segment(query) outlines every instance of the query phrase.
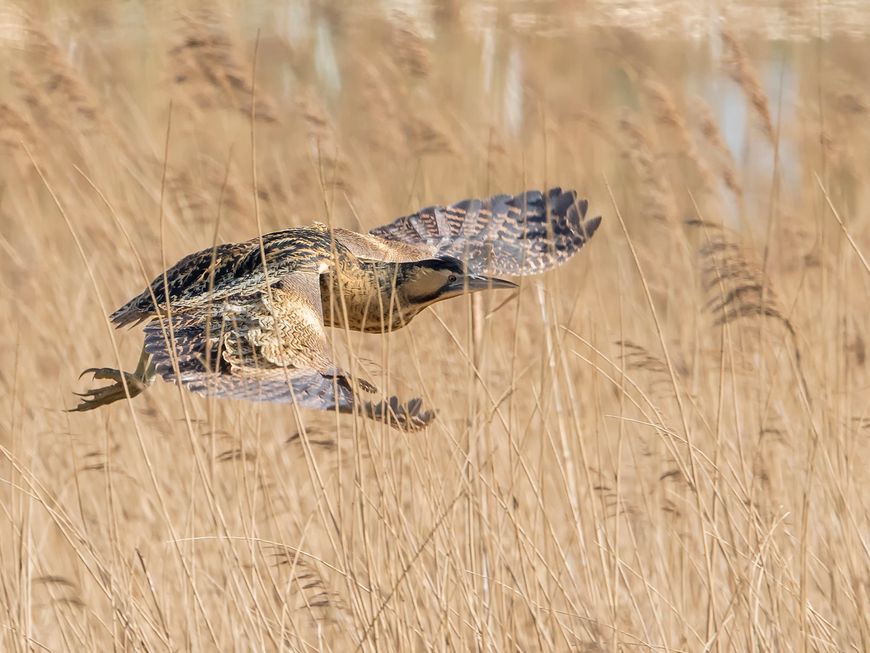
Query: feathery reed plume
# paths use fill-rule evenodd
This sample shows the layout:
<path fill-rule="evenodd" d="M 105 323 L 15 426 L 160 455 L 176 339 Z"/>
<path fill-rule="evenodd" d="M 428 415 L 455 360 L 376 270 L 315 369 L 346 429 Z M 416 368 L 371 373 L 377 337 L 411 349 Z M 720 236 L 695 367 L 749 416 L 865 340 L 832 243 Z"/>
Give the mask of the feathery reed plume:
<path fill-rule="evenodd" d="M 300 91 L 295 103 L 296 111 L 305 124 L 308 141 L 309 163 L 297 173 L 293 183 L 302 186 L 313 183 L 316 185 L 322 183 L 327 190 L 336 189 L 351 193 L 352 187 L 350 180 L 352 173 L 352 167 L 342 149 L 332 120 L 325 109 L 318 95 L 311 89 Z M 311 180 L 312 174 L 318 175 L 321 179 Z"/>
<path fill-rule="evenodd" d="M 403 126 L 403 132 L 408 141 L 410 146 L 417 155 L 432 154 L 457 154 L 457 149 L 450 134 L 431 121 L 418 116 L 407 116 Z"/>
<path fill-rule="evenodd" d="M 28 49 L 39 56 L 39 64 L 29 66 L 29 70 L 37 74 L 33 82 L 46 99 L 45 105 L 63 107 L 63 113 L 57 116 L 64 125 L 68 125 L 70 112 L 80 119 L 76 123 L 86 130 L 99 127 L 107 128 L 107 121 L 94 92 L 90 85 L 70 63 L 58 45 L 38 26 L 33 18 L 28 16 L 26 23 L 29 40 Z"/>
<path fill-rule="evenodd" d="M 49 107 L 35 77 L 29 67 L 14 67 L 10 73 L 11 82 L 19 92 L 21 101 L 26 106 L 33 123 L 40 125 L 43 131 L 56 128 L 59 124 L 54 110 Z"/>
<path fill-rule="evenodd" d="M 775 139 L 774 130 L 766 95 L 763 90 L 758 74 L 747 53 L 730 30 L 722 29 L 721 36 L 726 55 L 724 61 L 727 72 L 732 78 L 743 90 L 761 121 L 762 131 L 772 144 Z"/>
<path fill-rule="evenodd" d="M 606 518 L 610 519 L 622 516 L 634 515 L 638 512 L 627 500 L 625 496 L 618 495 L 615 489 L 616 481 L 613 474 L 607 474 L 597 468 L 591 467 L 589 469 L 590 476 L 595 479 L 591 482 L 591 489 L 599 498 L 603 510 L 603 514 Z"/>
<path fill-rule="evenodd" d="M 685 221 L 687 225 L 704 229 L 705 243 L 698 249 L 702 264 L 703 287 L 709 298 L 706 307 L 714 317 L 714 322 L 718 327 L 745 318 L 759 317 L 768 318 L 781 325 L 789 335 L 800 379 L 809 401 L 811 397 L 802 367 L 802 357 L 795 328 L 783 310 L 770 280 L 761 268 L 723 227 L 706 221 L 693 219 Z"/>
<path fill-rule="evenodd" d="M 649 394 L 665 399 L 672 402 L 676 399 L 670 372 L 666 363 L 660 358 L 641 345 L 624 339 L 614 343 L 619 349 L 618 355 L 626 370 L 643 372 L 649 375 Z M 661 475 L 658 481 L 670 481 L 688 483 L 688 479 L 681 469 L 672 452 L 668 452 L 660 462 L 668 468 Z M 677 360 L 672 360 L 674 368 L 682 393 L 691 399 L 694 404 L 698 399 L 686 388 L 682 380 L 688 376 L 689 372 L 685 363 Z M 672 430 L 663 423 L 659 426 Z M 665 510 L 676 514 L 674 510 Z M 652 448 L 647 454 L 652 455 Z M 676 404 L 671 405 L 676 408 Z"/>
<path fill-rule="evenodd" d="M 569 121 L 576 121 L 583 125 L 587 131 L 591 132 L 598 136 L 603 140 L 616 149 L 620 148 L 618 138 L 607 125 L 604 120 L 587 110 L 580 109 L 572 112 L 566 115 L 565 119 Z"/>
<path fill-rule="evenodd" d="M 337 438 L 334 432 L 313 426 L 306 428 L 304 434 L 298 431 L 289 436 L 284 442 L 289 452 L 300 459 L 310 455 L 317 458 L 318 464 L 323 472 L 329 474 L 340 473 L 341 465 L 353 460 L 358 456 L 360 461 L 370 461 L 372 452 L 368 447 L 355 451 L 352 443 L 344 439 Z"/>
<path fill-rule="evenodd" d="M 217 15 L 211 10 L 203 10 L 194 15 L 184 15 L 178 39 L 180 43 L 169 50 L 172 65 L 174 85 L 186 93 L 180 97 L 189 99 L 200 110 L 233 107 L 247 117 L 251 110 L 251 95 L 253 88 L 249 68 Z M 257 119 L 264 122 L 275 122 L 277 118 L 274 102 L 262 89 L 257 89 L 255 114 Z"/>
<path fill-rule="evenodd" d="M 863 367 L 866 362 L 866 346 L 865 341 L 861 334 L 856 331 L 850 342 L 846 346 L 846 351 L 859 367 Z"/>
<path fill-rule="evenodd" d="M 379 130 L 365 129 L 361 136 L 374 151 L 385 152 L 393 156 L 400 151 L 403 139 L 401 131 L 402 113 L 398 108 L 400 101 L 396 96 L 399 94 L 395 71 L 390 75 L 389 62 L 382 58 L 375 63 L 370 61 L 358 62 L 357 75 L 360 80 L 360 90 L 355 96 L 360 112 L 379 124 Z"/>
<path fill-rule="evenodd" d="M 29 149 L 33 150 L 36 142 L 36 138 L 35 133 L 28 121 L 10 105 L 4 102 L 0 102 L 0 145 L 6 148 L 14 150 L 19 149 L 22 141 Z"/>
<path fill-rule="evenodd" d="M 669 375 L 668 369 L 664 362 L 657 357 L 651 354 L 646 348 L 627 340 L 617 340 L 614 345 L 621 348 L 620 358 L 623 360 L 628 369 L 640 369 L 659 374 Z"/>
<path fill-rule="evenodd" d="M 386 79 L 386 66 L 376 65 L 368 61 L 360 62 L 358 74 L 363 83 L 359 97 L 363 108 L 373 115 L 379 116 L 388 124 L 397 122 L 397 104 L 395 96 L 395 85 L 391 85 L 391 80 Z"/>
<path fill-rule="evenodd" d="M 344 620 L 347 609 L 340 595 L 331 589 L 326 579 L 310 561 L 305 553 L 289 545 L 273 545 L 271 556 L 273 565 L 280 568 L 288 567 L 293 570 L 293 584 L 290 588 L 291 595 L 284 600 L 295 597 L 295 604 L 290 609 L 308 611 L 311 618 L 319 622 L 334 624 Z"/>
<path fill-rule="evenodd" d="M 360 106 L 380 124 L 382 129 L 367 136 L 378 150 L 397 151 L 401 148 L 410 148 L 418 157 L 427 154 L 456 154 L 459 150 L 454 137 L 438 115 L 431 111 L 409 111 L 406 105 L 414 102 L 413 97 L 402 93 L 401 68 L 397 69 L 394 61 L 382 60 L 375 65 L 369 64 L 361 67 L 359 73 L 364 82 L 360 94 Z"/>
<path fill-rule="evenodd" d="M 695 114 L 698 118 L 700 131 L 707 143 L 712 147 L 712 151 L 717 160 L 718 167 L 721 171 L 722 179 L 726 187 L 739 197 L 742 193 L 742 186 L 739 182 L 732 153 L 724 141 L 712 111 L 702 98 L 695 98 L 694 104 Z"/>
<path fill-rule="evenodd" d="M 859 116 L 866 115 L 870 110 L 870 102 L 861 92 L 852 91 L 837 93 L 834 104 L 837 110 L 842 113 Z"/>
<path fill-rule="evenodd" d="M 702 159 L 684 118 L 669 90 L 664 84 L 647 78 L 643 83 L 642 87 L 652 107 L 653 115 L 656 121 L 661 127 L 671 130 L 676 136 L 677 155 L 690 163 L 698 173 L 704 189 L 708 191 L 713 188 L 713 176 L 707 163 Z"/>
<path fill-rule="evenodd" d="M 318 142 L 326 146 L 335 145 L 335 133 L 330 120 L 317 94 L 312 89 L 305 89 L 298 93 L 295 102 L 295 107 L 298 114 L 303 118 L 309 139 L 313 142 Z"/>
<path fill-rule="evenodd" d="M 653 379 L 651 385 L 654 390 L 665 388 L 668 396 L 673 396 L 673 385 L 667 365 L 657 356 L 644 347 L 629 340 L 619 340 L 614 343 L 620 349 L 619 356 L 628 370 L 640 370 L 650 373 Z M 678 376 L 688 374 L 685 364 L 680 363 L 675 365 L 675 372 Z"/>
<path fill-rule="evenodd" d="M 619 120 L 619 131 L 622 142 L 622 156 L 629 161 L 632 167 L 638 175 L 641 185 L 641 194 L 646 217 L 665 222 L 672 220 L 676 213 L 674 201 L 668 185 L 661 172 L 661 168 L 649 139 L 640 125 L 626 114 Z"/>
<path fill-rule="evenodd" d="M 32 124 L 39 126 L 39 132 L 45 135 L 69 134 L 71 130 L 87 137 L 99 135 L 108 139 L 113 150 L 121 153 L 128 163 L 135 163 L 137 159 L 131 146 L 129 135 L 122 135 L 115 124 L 107 116 L 102 103 L 92 85 L 70 61 L 68 56 L 51 37 L 40 28 L 32 17 L 27 16 L 24 21 L 27 38 L 26 50 L 31 56 L 29 62 L 17 64 L 12 68 L 10 76 L 13 85 L 19 92 Z M 68 139 L 53 140 L 54 147 L 61 146 L 69 147 L 73 142 Z"/>
<path fill-rule="evenodd" d="M 99 144 L 99 148 L 112 152 L 118 162 L 140 174 L 143 169 L 143 162 L 151 162 L 154 158 L 135 149 L 135 140 L 128 131 L 122 132 L 107 112 L 105 103 L 91 81 L 70 60 L 70 56 L 40 26 L 36 19 L 28 15 L 25 20 L 29 61 L 18 64 L 11 71 L 10 79 L 20 94 L 29 115 L 29 123 L 38 126 L 39 138 L 44 142 L 51 142 L 50 152 L 54 158 L 62 157 L 62 153 L 73 151 L 79 159 L 86 148 Z M 68 138 L 72 133 L 87 137 L 85 142 Z"/>
<path fill-rule="evenodd" d="M 486 162 L 486 172 L 488 180 L 496 180 L 514 175 L 516 179 L 522 176 L 522 163 L 513 154 L 512 148 L 506 145 L 509 141 L 497 124 L 491 123 L 487 129 L 489 135 L 485 142 L 480 145 L 479 154 Z"/>
<path fill-rule="evenodd" d="M 233 461 L 252 462 L 256 461 L 257 457 L 256 452 L 246 449 L 242 446 L 236 446 L 218 453 L 216 459 L 219 462 L 229 462 Z"/>
<path fill-rule="evenodd" d="M 84 601 L 81 597 L 80 589 L 76 583 L 61 575 L 43 575 L 32 578 L 32 584 L 44 586 L 50 595 L 52 604 L 65 605 L 75 608 L 82 608 L 86 605 Z"/>
<path fill-rule="evenodd" d="M 431 71 L 432 63 L 426 40 L 417 27 L 411 17 L 401 11 L 394 11 L 390 18 L 391 29 L 390 34 L 391 50 L 394 54 L 396 62 L 402 70 L 412 77 L 421 79 L 427 77 Z"/>
<path fill-rule="evenodd" d="M 313 428 L 308 428 L 305 434 L 308 444 L 313 447 L 319 447 L 328 450 L 333 450 L 337 447 L 338 443 L 336 439 L 333 435 L 326 431 Z M 300 445 L 302 434 L 298 431 L 285 439 L 285 444 L 295 446 Z"/>
<path fill-rule="evenodd" d="M 227 170 L 225 163 L 220 163 L 213 157 L 203 152 L 194 159 L 193 164 L 182 167 L 170 167 L 167 173 L 165 195 L 177 214 L 190 224 L 212 224 L 217 208 L 216 202 L 219 197 L 222 210 L 241 212 L 250 209 L 250 193 L 242 191 L 237 182 L 238 176 Z M 262 199 L 265 192 L 261 185 L 259 191 Z"/>
<path fill-rule="evenodd" d="M 761 269 L 750 260 L 740 245 L 729 238 L 723 228 L 711 228 L 710 223 L 702 223 L 696 220 L 688 220 L 689 226 L 704 226 L 711 231 L 708 242 L 701 246 L 700 253 L 702 259 L 705 291 L 712 295 L 707 307 L 715 317 L 715 324 L 722 325 L 744 317 L 762 316 L 771 318 L 784 326 L 791 334 L 795 330 L 783 312 L 775 292 Z M 720 283 L 724 289 L 720 293 Z"/>
<path fill-rule="evenodd" d="M 44 584 L 57 585 L 72 588 L 77 588 L 76 584 L 72 581 L 63 576 L 46 574 L 39 576 L 33 578 L 33 583 L 38 584 Z"/>

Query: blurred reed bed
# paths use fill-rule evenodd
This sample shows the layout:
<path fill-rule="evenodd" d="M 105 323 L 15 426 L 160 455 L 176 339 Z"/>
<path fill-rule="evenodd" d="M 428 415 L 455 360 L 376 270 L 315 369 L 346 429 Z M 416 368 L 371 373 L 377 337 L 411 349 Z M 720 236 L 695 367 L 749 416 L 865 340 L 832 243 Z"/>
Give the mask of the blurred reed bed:
<path fill-rule="evenodd" d="M 3 650 L 195 649 L 200 650 L 780 650 L 857 651 L 870 648 L 867 454 L 870 425 L 866 347 L 870 298 L 866 175 L 870 146 L 862 10 L 791 3 L 781 13 L 733 11 L 710 23 L 693 3 L 636 4 L 619 20 L 603 6 L 458 1 L 403 10 L 326 2 L 174 7 L 167 3 L 9 7 L 0 10 L 0 153 L 0 288 L 2 421 L 0 578 L 5 604 Z M 269 230 L 316 221 L 366 229 L 427 204 L 551 185 L 577 187 L 606 222 L 588 248 L 556 274 L 524 280 L 520 294 L 446 303 L 388 338 L 335 333 L 336 348 L 384 389 L 418 393 L 439 412 L 430 430 L 410 437 L 362 420 L 192 397 L 168 385 L 94 414 L 67 415 L 79 370 L 93 364 L 130 367 L 141 343 L 139 331 L 110 332 L 104 316 L 170 263 L 191 250 Z"/>

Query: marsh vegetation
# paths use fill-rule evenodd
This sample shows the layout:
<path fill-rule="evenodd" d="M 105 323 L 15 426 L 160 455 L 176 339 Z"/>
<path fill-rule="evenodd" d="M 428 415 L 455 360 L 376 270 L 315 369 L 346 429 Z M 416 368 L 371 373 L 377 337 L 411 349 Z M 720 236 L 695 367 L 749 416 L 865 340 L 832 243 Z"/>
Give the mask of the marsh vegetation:
<path fill-rule="evenodd" d="M 739 2 L 722 15 L 711 3 L 623 3 L 620 15 L 602 3 L 381 3 L 324 2 L 202 4 L 56 3 L 0 6 L 0 397 L 0 589 L 3 650 L 861 651 L 870 649 L 870 399 L 866 336 L 870 320 L 870 89 L 867 84 L 868 18 L 862 5 L 784 2 L 753 15 L 755 3 Z M 569 264 L 543 277 L 524 279 L 519 293 L 445 302 L 388 337 L 333 333 L 341 358 L 389 392 L 422 397 L 439 415 L 426 432 L 405 435 L 364 419 L 192 396 L 167 383 L 95 413 L 68 415 L 80 370 L 92 365 L 131 368 L 142 344 L 140 330 L 110 330 L 106 317 L 166 266 L 190 251 L 316 220 L 364 230 L 429 204 L 558 185 L 576 188 L 605 219 L 594 240 Z"/>

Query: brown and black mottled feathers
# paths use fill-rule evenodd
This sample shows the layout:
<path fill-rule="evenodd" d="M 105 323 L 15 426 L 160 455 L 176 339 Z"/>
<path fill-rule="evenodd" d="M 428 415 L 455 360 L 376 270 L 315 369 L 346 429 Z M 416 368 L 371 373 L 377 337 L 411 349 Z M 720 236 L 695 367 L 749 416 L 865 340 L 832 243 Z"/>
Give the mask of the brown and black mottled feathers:
<path fill-rule="evenodd" d="M 448 255 L 465 262 L 470 272 L 521 276 L 541 273 L 564 262 L 580 249 L 599 227 L 601 217 L 585 218 L 588 206 L 586 199 L 578 200 L 576 191 L 553 188 L 544 193 L 534 190 L 515 196 L 497 195 L 486 200 L 470 199 L 448 206 L 432 206 L 383 226 L 372 229 L 369 233 L 377 238 L 431 248 L 429 256 Z"/>
<path fill-rule="evenodd" d="M 116 326 L 133 324 L 155 315 L 154 298 L 162 308 L 168 298 L 173 308 L 180 309 L 224 301 L 228 296 L 263 288 L 267 279 L 274 285 L 286 274 L 296 271 L 322 271 L 332 263 L 336 248 L 361 258 L 389 262 L 408 262 L 448 255 L 466 262 L 470 272 L 521 276 L 540 273 L 559 265 L 576 253 L 594 233 L 600 224 L 600 216 L 586 220 L 587 200 L 578 200 L 576 192 L 553 188 L 544 193 L 532 190 L 516 196 L 498 195 L 487 200 L 471 199 L 448 206 L 433 206 L 362 234 L 339 228 L 330 231 L 325 225 L 288 229 L 264 235 L 262 254 L 258 237 L 241 243 L 222 244 L 186 256 L 165 272 L 154 279 L 146 290 L 113 313 L 110 318 Z M 262 267 L 264 253 L 268 268 Z"/>
<path fill-rule="evenodd" d="M 152 355 L 156 372 L 167 381 L 179 381 L 190 391 L 206 395 L 252 401 L 296 403 L 299 407 L 353 413 L 356 406 L 363 414 L 408 431 L 426 427 L 434 418 L 432 411 L 422 411 L 419 399 L 403 404 L 394 396 L 382 402 L 358 401 L 357 388 L 372 393 L 376 388 L 360 378 L 355 381 L 332 363 L 323 326 L 317 272 L 295 272 L 284 276 L 271 291 L 244 292 L 226 296 L 222 305 L 212 305 L 208 310 L 180 311 L 167 318 L 154 319 L 145 326 L 145 350 Z"/>
<path fill-rule="evenodd" d="M 340 257 L 342 270 L 359 263 L 356 258 L 398 263 L 448 256 L 463 260 L 471 273 L 525 275 L 543 272 L 569 259 L 595 233 L 601 218 L 585 219 L 588 204 L 573 192 L 554 188 L 544 193 L 532 190 L 517 196 L 498 195 L 486 200 L 466 200 L 450 206 L 432 206 L 364 234 L 319 225 L 287 229 L 262 236 L 246 242 L 220 245 L 187 256 L 153 280 L 149 287 L 110 316 L 117 327 L 151 319 L 145 328 L 145 350 L 152 355 L 157 373 L 167 380 L 176 380 L 194 392 L 257 401 L 295 402 L 302 407 L 351 412 L 355 410 L 407 430 L 423 428 L 435 417 L 422 409 L 419 399 L 403 404 L 394 397 L 379 403 L 357 400 L 357 390 L 373 390 L 366 382 L 353 382 L 347 374 L 335 367 L 327 347 L 323 323 L 320 277 Z"/>
<path fill-rule="evenodd" d="M 258 238 L 239 243 L 222 244 L 196 252 L 184 257 L 166 271 L 166 284 L 163 273 L 156 277 L 147 289 L 121 307 L 109 317 L 117 327 L 137 323 L 156 314 L 151 292 L 160 307 L 164 307 L 168 295 L 172 307 L 181 309 L 209 302 L 220 303 L 230 295 L 237 295 L 264 287 L 267 277 L 270 285 L 278 283 L 283 276 L 294 271 L 320 271 L 332 261 L 332 241 L 328 233 L 321 227 L 287 229 L 263 235 L 263 252 Z M 262 265 L 264 253 L 267 264 L 268 276 Z"/>

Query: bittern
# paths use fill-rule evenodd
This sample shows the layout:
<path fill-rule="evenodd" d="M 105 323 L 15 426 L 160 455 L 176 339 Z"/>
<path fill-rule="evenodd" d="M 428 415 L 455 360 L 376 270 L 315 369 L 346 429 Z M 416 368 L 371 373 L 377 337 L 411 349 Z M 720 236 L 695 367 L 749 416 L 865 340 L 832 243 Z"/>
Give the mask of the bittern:
<path fill-rule="evenodd" d="M 110 368 L 91 368 L 82 373 L 115 383 L 85 392 L 75 411 L 90 410 L 143 392 L 157 376 L 176 382 L 197 393 L 257 401 L 295 402 L 299 407 L 362 414 L 407 431 L 426 427 L 435 416 L 417 399 L 404 403 L 394 397 L 378 402 L 359 400 L 359 391 L 374 393 L 374 387 L 335 366 L 324 327 L 333 326 L 379 334 L 400 328 L 431 304 L 469 292 L 517 286 L 497 275 L 523 276 L 543 272 L 567 261 L 596 231 L 601 217 L 586 219 L 587 203 L 574 192 L 554 188 L 544 193 L 532 190 L 516 196 L 497 195 L 487 200 L 471 199 L 448 206 L 432 206 L 363 234 L 319 224 L 276 231 L 241 243 L 222 244 L 186 256 L 152 281 L 151 285 L 112 314 L 109 320 L 118 327 L 146 322 L 143 351 L 133 374 Z"/>

